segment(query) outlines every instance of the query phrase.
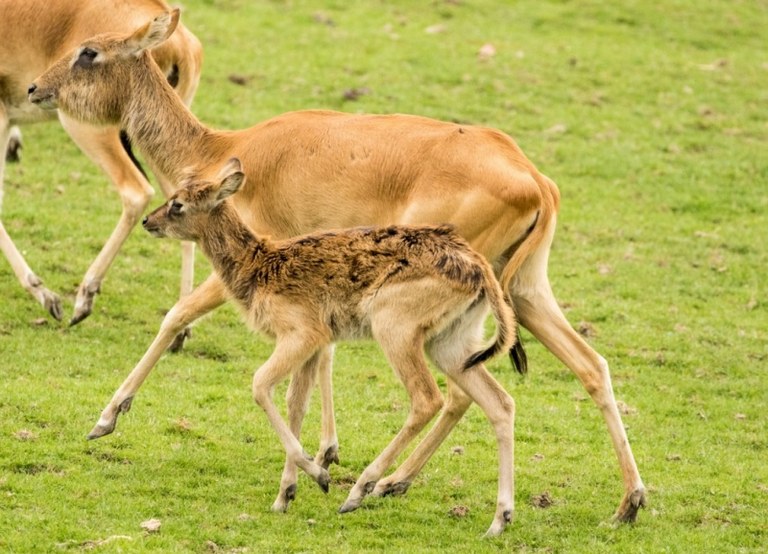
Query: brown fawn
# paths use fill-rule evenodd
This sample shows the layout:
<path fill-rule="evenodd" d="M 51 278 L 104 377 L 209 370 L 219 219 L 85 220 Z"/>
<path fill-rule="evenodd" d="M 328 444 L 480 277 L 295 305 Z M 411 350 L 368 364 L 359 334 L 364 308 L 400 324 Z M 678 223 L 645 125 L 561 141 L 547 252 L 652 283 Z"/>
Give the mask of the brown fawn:
<path fill-rule="evenodd" d="M 253 376 L 253 398 L 264 411 L 288 454 L 288 463 L 297 465 L 327 491 L 330 479 L 327 469 L 305 457 L 296 428 L 289 428 L 271 399 L 274 387 L 337 340 L 374 337 L 408 392 L 411 404 L 405 425 L 378 457 L 363 471 L 339 511 L 354 511 L 402 451 L 442 407 L 441 395 L 427 367 L 423 349 L 441 371 L 452 378 L 483 410 L 494 428 L 499 450 L 499 488 L 496 514 L 487 534 L 498 535 L 513 516 L 513 449 L 514 401 L 481 363 L 508 349 L 514 340 L 514 318 L 490 265 L 448 226 L 404 226 L 370 227 L 316 233 L 276 242 L 253 233 L 226 199 L 239 190 L 245 178 L 239 160 L 233 158 L 214 182 L 192 177 L 169 200 L 144 219 L 144 228 L 155 236 L 195 241 L 211 262 L 235 302 L 241 307 L 250 326 L 277 339 L 273 353 Z M 497 323 L 497 335 L 491 346 L 482 347 L 483 329 L 489 306 Z M 293 496 L 293 483 L 281 482 L 281 496 Z"/>

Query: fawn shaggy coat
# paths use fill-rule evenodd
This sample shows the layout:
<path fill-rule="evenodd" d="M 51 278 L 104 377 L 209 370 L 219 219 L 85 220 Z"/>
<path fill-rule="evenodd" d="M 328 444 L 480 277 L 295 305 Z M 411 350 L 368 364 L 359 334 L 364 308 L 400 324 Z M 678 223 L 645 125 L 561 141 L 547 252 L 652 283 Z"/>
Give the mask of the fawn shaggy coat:
<path fill-rule="evenodd" d="M 295 434 L 280 416 L 272 400 L 273 387 L 322 352 L 333 341 L 373 336 L 380 344 L 412 400 L 406 425 L 376 460 L 361 475 L 341 509 L 342 513 L 357 508 L 395 459 L 441 407 L 440 396 L 425 364 L 424 347 L 439 369 L 451 376 L 486 413 L 495 428 L 500 451 L 498 509 L 489 534 L 498 534 L 513 515 L 513 444 L 514 402 L 480 363 L 509 348 L 514 336 L 514 319 L 489 264 L 448 226 L 403 226 L 373 227 L 318 233 L 276 242 L 252 233 L 225 199 L 238 190 L 244 179 L 238 160 L 231 160 L 222 172 L 221 182 L 191 181 L 144 220 L 144 228 L 154 235 L 196 241 L 214 266 L 236 303 L 242 307 L 251 326 L 276 338 L 275 351 L 254 376 L 253 391 L 255 400 L 265 411 L 288 453 L 288 461 L 301 467 L 326 491 L 330 478 L 325 468 L 306 458 Z M 482 347 L 483 325 L 489 305 L 499 328 L 491 346 Z M 284 490 L 283 495 L 292 496 L 295 490 Z"/>

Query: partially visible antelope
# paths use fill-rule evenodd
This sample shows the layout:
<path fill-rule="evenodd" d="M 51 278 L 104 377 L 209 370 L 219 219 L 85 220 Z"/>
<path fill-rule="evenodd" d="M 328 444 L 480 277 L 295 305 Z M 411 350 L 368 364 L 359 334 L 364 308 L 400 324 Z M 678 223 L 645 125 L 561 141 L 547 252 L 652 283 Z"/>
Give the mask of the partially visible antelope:
<path fill-rule="evenodd" d="M 499 486 L 496 513 L 487 535 L 498 535 L 513 515 L 513 453 L 514 401 L 481 364 L 498 353 L 507 351 L 514 340 L 513 316 L 489 264 L 449 227 L 417 226 L 368 227 L 311 234 L 275 242 L 251 232 L 227 198 L 239 189 L 245 177 L 238 159 L 233 159 L 223 168 L 220 176 L 211 182 L 190 177 L 169 200 L 144 219 L 144 228 L 155 236 L 195 241 L 206 255 L 252 327 L 277 339 L 272 355 L 253 375 L 253 397 L 267 416 L 288 454 L 288 463 L 298 465 L 327 492 L 331 478 L 325 468 L 306 457 L 298 439 L 299 429 L 285 423 L 272 399 L 274 387 L 339 340 L 372 337 L 377 340 L 408 393 L 411 405 L 404 427 L 376 459 L 363 471 L 339 511 L 346 512 L 356 509 L 390 465 L 440 409 L 443 400 L 423 357 L 425 348 L 436 365 L 482 408 L 494 428 L 499 449 Z M 497 335 L 491 346 L 483 346 L 483 325 L 490 308 L 497 322 Z M 291 495 L 283 482 L 280 496 Z"/>
<path fill-rule="evenodd" d="M 4 0 L 0 4 L 0 153 L 0 214 L 2 206 L 3 176 L 7 149 L 12 140 L 17 149 L 20 137 L 16 125 L 56 118 L 56 112 L 42 110 L 27 100 L 27 89 L 32 79 L 86 38 L 104 32 L 128 32 L 168 7 L 162 0 Z M 59 119 L 63 127 L 83 152 L 104 171 L 117 189 L 123 208 L 118 224 L 85 275 L 78 289 L 71 324 L 79 323 L 91 313 L 95 295 L 99 292 L 105 274 L 131 230 L 139 220 L 149 203 L 153 190 L 140 168 L 135 165 L 130 151 L 121 139 L 119 125 L 99 125 L 85 124 L 59 112 Z M 188 104 L 192 101 L 200 76 L 202 57 L 201 45 L 194 35 L 181 25 L 170 38 L 153 51 L 152 55 L 183 101 Z M 61 297 L 44 286 L 42 281 L 29 266 L 0 221 L 0 248 L 10 264 L 19 282 L 57 321 L 63 318 Z M 182 295 L 192 291 L 193 252 L 191 243 L 183 246 Z M 169 183 L 160 178 L 160 184 L 166 196 L 172 192 Z M 84 58 L 74 70 L 83 70 Z"/>
<path fill-rule="evenodd" d="M 575 373 L 604 416 L 623 476 L 624 495 L 613 518 L 632 522 L 645 502 L 645 492 L 615 400 L 607 363 L 568 324 L 553 295 L 547 275 L 548 257 L 555 230 L 560 195 L 555 184 L 535 168 L 509 136 L 492 129 L 442 122 L 416 116 L 347 114 L 327 111 L 290 112 L 240 131 L 217 131 L 202 125 L 173 93 L 161 70 L 146 52 L 172 35 L 179 14 L 163 13 L 128 36 L 97 36 L 82 43 L 75 51 L 52 66 L 31 85 L 28 98 L 35 104 L 57 109 L 82 122 L 120 126 L 157 169 L 171 182 L 180 182 L 188 170 L 208 180 L 228 158 L 240 158 L 247 181 L 231 201 L 248 226 L 261 235 L 285 238 L 318 230 L 368 225 L 448 223 L 492 264 L 521 324 L 528 329 Z M 113 396 L 90 435 L 93 439 L 110 433 L 163 352 L 186 326 L 226 301 L 229 296 L 217 272 L 168 312 L 152 345 Z M 372 494 L 402 494 L 473 401 L 449 375 L 447 401 L 433 427 L 398 470 L 377 482 Z M 287 392 L 294 406 L 304 406 L 315 375 L 319 373 L 323 404 L 322 438 L 317 460 L 334 460 L 337 443 L 332 413 L 329 407 L 332 351 L 329 347 L 320 353 L 311 370 L 297 372 Z M 84 70 L 78 61 L 89 57 L 96 54 Z"/>

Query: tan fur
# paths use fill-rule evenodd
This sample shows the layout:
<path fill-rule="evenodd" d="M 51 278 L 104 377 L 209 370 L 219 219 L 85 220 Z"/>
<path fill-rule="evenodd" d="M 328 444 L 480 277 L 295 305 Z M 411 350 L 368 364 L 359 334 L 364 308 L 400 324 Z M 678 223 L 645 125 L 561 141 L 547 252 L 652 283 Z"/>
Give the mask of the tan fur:
<path fill-rule="evenodd" d="M 405 425 L 395 439 L 363 473 L 340 510 L 346 512 L 357 508 L 386 470 L 442 406 L 440 394 L 428 371 L 422 350 L 426 348 L 437 367 L 459 383 L 469 397 L 478 402 L 492 422 L 500 448 L 500 488 L 492 534 L 496 534 L 511 518 L 513 507 L 513 400 L 479 363 L 497 353 L 508 350 L 513 340 L 513 317 L 490 265 L 449 227 L 419 226 L 368 227 L 312 234 L 276 242 L 252 233 L 226 199 L 238 190 L 244 178 L 239 161 L 232 160 L 220 183 L 193 180 L 144 220 L 144 228 L 154 235 L 198 242 L 253 328 L 277 338 L 273 354 L 254 375 L 253 392 L 256 402 L 265 410 L 288 455 L 288 463 L 299 465 L 327 491 L 330 478 L 325 467 L 305 459 L 296 428 L 290 428 L 280 416 L 272 399 L 273 388 L 284 378 L 300 370 L 338 340 L 372 336 L 377 339 L 407 390 L 412 405 Z M 480 349 L 483 325 L 489 305 L 497 321 L 497 336 L 491 348 Z M 303 411 L 306 406 L 289 406 L 292 411 Z"/>
<path fill-rule="evenodd" d="M 159 0 L 98 1 L 94 0 L 3 0 L 0 19 L 0 151 L 0 209 L 2 202 L 3 176 L 6 148 L 10 147 L 16 125 L 56 118 L 56 112 L 41 109 L 28 101 L 27 90 L 33 79 L 86 38 L 107 31 L 124 33 L 133 30 L 157 14 L 168 10 L 167 4 Z M 78 122 L 60 113 L 61 123 L 76 143 L 107 175 L 114 184 L 123 204 L 123 212 L 116 228 L 88 270 L 79 288 L 71 323 L 79 322 L 91 313 L 94 298 L 108 269 L 122 244 L 148 204 L 153 192 L 152 187 L 128 157 L 119 139 L 117 125 L 103 128 Z M 185 28 L 179 27 L 171 37 L 152 51 L 152 55 L 163 74 L 176 82 L 175 91 L 184 102 L 190 104 L 199 81 L 203 53 L 199 41 Z M 58 320 L 63 316 L 61 301 L 57 295 L 43 286 L 14 244 L 0 221 L 0 247 L 11 265 L 20 283 Z M 188 245 L 184 247 L 185 257 L 182 289 L 184 294 L 192 290 L 192 249 Z M 160 180 L 166 195 L 172 192 L 168 181 Z"/>
<path fill-rule="evenodd" d="M 53 106 L 83 121 L 123 125 L 137 145 L 168 179 L 177 181 L 190 171 L 209 179 L 229 157 L 241 159 L 247 182 L 232 202 L 247 225 L 260 234 L 284 238 L 323 229 L 370 225 L 448 223 L 491 263 L 521 323 L 578 376 L 604 416 L 624 479 L 624 496 L 614 517 L 632 521 L 644 502 L 644 489 L 617 407 L 606 362 L 569 326 L 552 292 L 547 275 L 548 254 L 554 235 L 559 199 L 558 187 L 534 167 L 511 138 L 497 130 L 437 121 L 417 116 L 350 114 L 325 111 L 290 112 L 240 131 L 217 131 L 204 126 L 174 97 L 161 72 L 144 50 L 158 44 L 146 38 L 170 27 L 170 15 L 158 18 L 131 36 L 100 36 L 80 45 L 97 50 L 101 56 L 90 72 L 71 71 L 79 50 L 62 59 L 36 80 L 32 101 Z M 105 408 L 91 438 L 107 434 L 167 347 L 184 327 L 227 300 L 226 290 L 217 275 L 212 275 L 194 293 L 178 302 L 167 315 L 153 343 Z M 372 494 L 392 494 L 403 492 L 472 402 L 453 379 L 448 378 L 448 401 L 434 427 L 395 473 L 378 481 Z M 329 397 L 323 393 L 324 434 L 317 460 L 335 458 L 336 439 Z M 330 351 L 311 364 L 320 374 L 322 391 L 330 386 Z M 312 377 L 292 381 L 288 396 L 306 399 Z"/>

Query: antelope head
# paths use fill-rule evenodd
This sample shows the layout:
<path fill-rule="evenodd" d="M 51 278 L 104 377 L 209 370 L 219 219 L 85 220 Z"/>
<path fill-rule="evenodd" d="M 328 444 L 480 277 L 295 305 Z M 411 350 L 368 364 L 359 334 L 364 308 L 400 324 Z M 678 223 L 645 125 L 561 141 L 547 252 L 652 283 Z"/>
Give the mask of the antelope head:
<path fill-rule="evenodd" d="M 175 9 L 170 12 L 164 12 L 128 36 L 109 33 L 98 35 L 82 43 L 72 52 L 53 64 L 29 86 L 28 97 L 31 102 L 45 109 L 59 109 L 80 121 L 96 124 L 118 124 L 127 106 L 136 66 L 143 63 L 150 50 L 166 40 L 175 30 L 179 20 L 179 10 Z"/>
<path fill-rule="evenodd" d="M 154 236 L 194 241 L 199 240 L 209 222 L 210 214 L 230 196 L 239 190 L 245 179 L 240 160 L 232 157 L 220 171 L 218 177 L 212 181 L 191 177 L 182 183 L 176 193 L 165 203 L 146 216 L 142 222 L 144 229 Z"/>

